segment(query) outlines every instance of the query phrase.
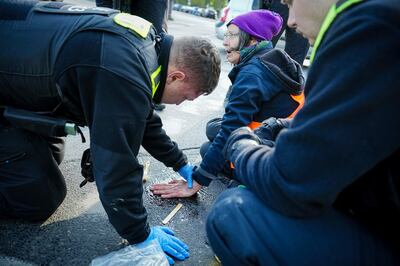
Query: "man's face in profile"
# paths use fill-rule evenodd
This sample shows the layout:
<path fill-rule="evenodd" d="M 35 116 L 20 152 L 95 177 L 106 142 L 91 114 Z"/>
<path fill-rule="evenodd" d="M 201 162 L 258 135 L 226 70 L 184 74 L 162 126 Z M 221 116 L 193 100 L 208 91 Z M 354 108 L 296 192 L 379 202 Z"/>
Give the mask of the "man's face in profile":
<path fill-rule="evenodd" d="M 321 26 L 330 7 L 336 1 L 332 0 L 282 0 L 282 3 L 288 5 L 289 11 L 288 26 L 295 29 L 299 33 L 304 37 L 307 38 L 310 44 L 314 44 L 316 38 L 319 32 Z"/>

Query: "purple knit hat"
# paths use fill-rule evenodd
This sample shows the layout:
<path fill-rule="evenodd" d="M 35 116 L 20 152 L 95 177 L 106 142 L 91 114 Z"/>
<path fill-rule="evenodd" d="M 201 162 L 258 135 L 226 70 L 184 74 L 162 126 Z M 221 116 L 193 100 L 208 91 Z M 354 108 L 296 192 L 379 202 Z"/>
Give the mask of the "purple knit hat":
<path fill-rule="evenodd" d="M 274 12 L 267 10 L 254 10 L 238 16 L 232 19 L 227 25 L 233 24 L 239 27 L 239 29 L 243 31 L 256 38 L 258 41 L 263 40 L 271 40 L 274 36 L 278 34 L 281 29 L 283 21 L 280 15 Z"/>

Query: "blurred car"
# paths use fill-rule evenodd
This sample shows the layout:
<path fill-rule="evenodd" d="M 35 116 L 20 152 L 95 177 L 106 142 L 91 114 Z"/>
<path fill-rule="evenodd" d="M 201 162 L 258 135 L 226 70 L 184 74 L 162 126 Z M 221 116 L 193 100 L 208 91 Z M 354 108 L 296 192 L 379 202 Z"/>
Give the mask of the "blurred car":
<path fill-rule="evenodd" d="M 182 5 L 177 3 L 173 5 L 173 10 L 180 11 L 182 7 Z"/>
<path fill-rule="evenodd" d="M 200 7 L 196 7 L 192 14 L 198 16 L 202 16 L 202 14 L 204 9 Z"/>
<path fill-rule="evenodd" d="M 227 6 L 222 9 L 220 17 L 215 24 L 215 26 L 216 30 L 223 25 L 224 25 L 225 21 L 226 21 L 227 15 L 229 11 L 229 6 Z"/>
<path fill-rule="evenodd" d="M 223 40 L 224 36 L 225 33 L 227 29 L 226 24 L 230 22 L 234 17 L 252 10 L 259 9 L 262 7 L 262 0 L 231 0 L 228 5 L 228 6 L 223 9 L 221 13 L 221 16 L 215 25 L 215 29 L 217 38 Z"/>
<path fill-rule="evenodd" d="M 203 9 L 203 11 L 201 15 L 201 16 L 214 19 L 216 18 L 216 14 L 217 14 L 216 10 L 210 7 L 208 8 Z"/>
<path fill-rule="evenodd" d="M 186 11 L 188 8 L 188 6 L 184 5 L 182 5 L 179 11 L 183 12 L 187 12 Z"/>
<path fill-rule="evenodd" d="M 196 13 L 199 8 L 198 6 L 192 6 L 189 8 L 191 8 L 189 13 L 193 15 Z"/>
<path fill-rule="evenodd" d="M 193 10 L 193 7 L 189 6 L 182 6 L 181 10 L 179 10 L 185 13 L 189 13 L 189 14 L 193 12 L 194 8 Z"/>

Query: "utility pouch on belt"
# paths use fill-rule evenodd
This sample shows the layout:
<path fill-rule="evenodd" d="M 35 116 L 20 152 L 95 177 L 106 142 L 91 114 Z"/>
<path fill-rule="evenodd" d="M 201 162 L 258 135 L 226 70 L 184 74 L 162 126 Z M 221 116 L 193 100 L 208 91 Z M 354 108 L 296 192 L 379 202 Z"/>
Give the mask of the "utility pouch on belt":
<path fill-rule="evenodd" d="M 86 142 L 82 132 L 78 126 L 63 119 L 45 116 L 29 111 L 8 107 L 0 107 L 0 119 L 2 111 L 2 118 L 3 118 L 14 127 L 17 128 L 29 131 L 42 136 L 53 137 L 63 137 L 69 135 L 76 135 L 78 132 L 82 138 L 82 142 Z M 81 165 L 81 173 L 85 180 L 80 185 L 80 187 L 84 186 L 87 182 L 93 182 L 94 180 L 92 169 L 92 164 L 91 160 L 90 149 L 86 149 L 82 156 Z"/>
<path fill-rule="evenodd" d="M 10 107 L 5 107 L 3 114 L 4 118 L 14 127 L 30 131 L 43 136 L 56 137 L 61 137 L 69 135 L 76 135 L 76 133 L 80 131 L 77 125 L 73 123 L 69 123 L 63 119 L 56 118 L 40 115 L 33 112 L 28 111 L 14 108 Z"/>

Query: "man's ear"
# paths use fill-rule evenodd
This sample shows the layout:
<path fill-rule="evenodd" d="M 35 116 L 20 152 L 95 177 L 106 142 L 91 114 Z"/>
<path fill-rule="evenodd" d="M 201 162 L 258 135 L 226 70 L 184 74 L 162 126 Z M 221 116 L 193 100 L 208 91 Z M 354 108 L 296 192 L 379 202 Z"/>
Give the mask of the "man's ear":
<path fill-rule="evenodd" d="M 175 71 L 171 71 L 168 75 L 167 78 L 167 82 L 170 83 L 177 80 L 182 81 L 186 78 L 186 74 L 184 72 L 177 70 L 173 70 Z"/>

